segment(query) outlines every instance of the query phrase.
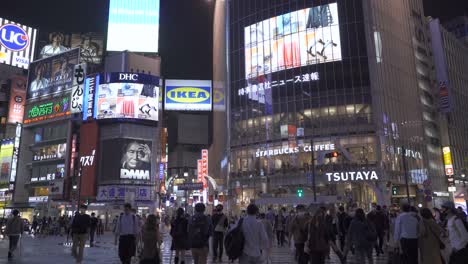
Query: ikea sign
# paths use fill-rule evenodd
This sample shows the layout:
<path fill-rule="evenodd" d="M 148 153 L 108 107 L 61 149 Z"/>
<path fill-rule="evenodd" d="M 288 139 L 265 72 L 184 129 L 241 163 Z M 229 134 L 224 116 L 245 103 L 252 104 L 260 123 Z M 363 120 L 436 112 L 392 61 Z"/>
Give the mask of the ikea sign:
<path fill-rule="evenodd" d="M 212 107 L 212 86 L 210 80 L 166 80 L 165 87 L 165 110 L 186 111 L 211 111 Z"/>

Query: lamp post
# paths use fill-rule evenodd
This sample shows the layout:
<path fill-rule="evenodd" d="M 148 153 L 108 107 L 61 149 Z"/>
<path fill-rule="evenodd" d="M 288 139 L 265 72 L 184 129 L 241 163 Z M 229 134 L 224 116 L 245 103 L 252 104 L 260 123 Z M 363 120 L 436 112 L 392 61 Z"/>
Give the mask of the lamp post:
<path fill-rule="evenodd" d="M 314 147 L 314 141 L 312 137 L 311 140 L 311 169 L 310 169 L 312 181 L 313 199 L 315 204 L 317 201 L 316 189 L 315 164 L 315 157 L 314 152 L 315 154 Z"/>

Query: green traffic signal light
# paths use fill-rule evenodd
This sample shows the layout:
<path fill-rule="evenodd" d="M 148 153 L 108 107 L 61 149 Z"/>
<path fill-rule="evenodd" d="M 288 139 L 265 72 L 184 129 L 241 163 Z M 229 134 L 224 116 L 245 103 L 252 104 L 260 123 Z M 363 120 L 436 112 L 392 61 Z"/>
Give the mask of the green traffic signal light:
<path fill-rule="evenodd" d="M 297 189 L 297 196 L 299 197 L 303 197 L 303 189 Z"/>

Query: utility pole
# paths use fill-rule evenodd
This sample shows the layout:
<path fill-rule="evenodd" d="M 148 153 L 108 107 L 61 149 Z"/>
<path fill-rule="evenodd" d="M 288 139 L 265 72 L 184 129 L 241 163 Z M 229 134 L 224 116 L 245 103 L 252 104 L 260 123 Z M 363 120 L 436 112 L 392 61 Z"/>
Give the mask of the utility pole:
<path fill-rule="evenodd" d="M 318 202 L 317 201 L 316 188 L 315 166 L 314 147 L 314 141 L 312 137 L 311 140 L 311 170 L 312 174 L 311 175 L 312 179 L 312 183 L 313 195 L 314 203 Z"/>

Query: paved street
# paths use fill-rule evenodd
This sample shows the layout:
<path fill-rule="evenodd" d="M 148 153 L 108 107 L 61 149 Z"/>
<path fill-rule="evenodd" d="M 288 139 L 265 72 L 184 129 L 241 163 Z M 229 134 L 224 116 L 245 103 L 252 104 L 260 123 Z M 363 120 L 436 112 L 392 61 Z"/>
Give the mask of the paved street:
<path fill-rule="evenodd" d="M 57 237 L 35 238 L 28 236 L 24 236 L 22 240 L 21 253 L 20 257 L 18 251 L 15 260 L 8 261 L 7 256 L 8 240 L 0 240 L 0 264 L 5 263 L 43 264 L 43 263 L 66 264 L 74 262 L 70 254 L 71 243 L 66 244 L 66 237 Z M 99 239 L 96 247 L 91 248 L 87 247 L 85 253 L 83 264 L 88 263 L 116 264 L 120 263 L 117 255 L 117 251 L 116 247 L 113 243 L 113 236 L 109 233 Z M 294 263 L 291 252 L 289 248 L 274 248 L 272 256 L 272 264 L 281 264 Z M 164 233 L 163 256 L 163 263 L 171 263 L 171 256 L 169 248 L 170 244 L 170 238 Z M 380 264 L 386 263 L 385 258 L 381 256 L 373 263 Z M 336 257 L 332 253 L 331 260 L 326 263 L 340 263 Z M 187 256 L 188 263 L 192 263 L 189 252 Z M 350 255 L 348 263 L 355 263 Z M 228 264 L 227 259 L 221 264 Z M 212 263 L 210 257 L 208 263 Z"/>

